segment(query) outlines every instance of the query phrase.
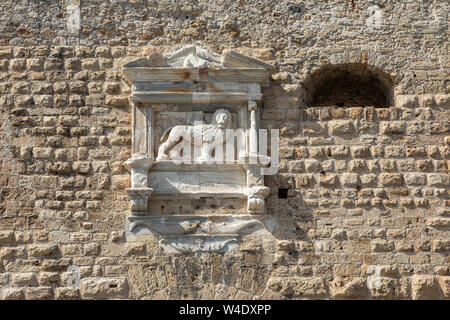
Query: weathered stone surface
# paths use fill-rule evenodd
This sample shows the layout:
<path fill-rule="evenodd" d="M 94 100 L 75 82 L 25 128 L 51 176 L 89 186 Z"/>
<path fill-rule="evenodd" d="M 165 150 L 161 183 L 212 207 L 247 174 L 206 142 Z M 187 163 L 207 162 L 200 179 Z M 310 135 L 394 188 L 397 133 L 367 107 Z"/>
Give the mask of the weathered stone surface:
<path fill-rule="evenodd" d="M 15 285 L 16 286 L 21 286 L 25 287 L 38 285 L 37 284 L 37 280 L 35 274 L 30 272 L 31 273 L 13 273 L 11 276 L 11 284 Z"/>
<path fill-rule="evenodd" d="M 21 288 L 3 288 L 2 291 L 2 299 L 5 300 L 22 300 L 24 297 L 23 289 Z"/>
<path fill-rule="evenodd" d="M 0 1 L 0 226 L 0 299 L 422 299 L 450 299 L 448 258 L 450 138 L 449 114 L 447 4 L 441 1 L 390 2 L 382 8 L 381 29 L 377 29 L 369 13 L 382 4 L 360 1 L 302 1 L 300 5 L 286 0 L 257 2 L 229 5 L 222 1 L 192 1 L 187 4 L 162 0 L 153 6 L 149 1 L 121 0 L 109 5 L 95 1 L 79 1 L 82 25 L 79 31 L 62 1 Z M 244 62 L 264 68 L 269 63 L 277 68 L 264 77 L 261 100 L 257 107 L 258 129 L 279 129 L 279 168 L 276 175 L 264 175 L 264 182 L 270 189 L 265 205 L 264 228 L 255 226 L 245 231 L 234 249 L 225 254 L 215 252 L 167 254 L 151 234 L 131 242 L 123 220 L 130 208 L 125 189 L 130 186 L 130 174 L 124 164 L 136 151 L 157 153 L 164 129 L 189 122 L 183 115 L 187 104 L 151 104 L 152 111 L 132 99 L 133 85 L 125 79 L 122 67 L 129 62 L 160 68 L 177 64 L 188 68 L 168 75 L 182 80 L 165 79 L 160 86 L 143 80 L 142 88 L 153 88 L 167 96 L 169 84 L 177 86 L 171 93 L 181 96 L 187 93 L 220 92 L 217 69 L 223 62 L 221 56 L 227 55 L 226 91 L 249 88 L 247 82 L 236 83 L 234 67 L 241 68 Z M 147 204 L 157 215 L 242 215 L 248 208 L 245 200 L 202 195 L 195 199 L 159 199 Z M 132 138 L 133 126 L 140 121 L 143 128 L 152 123 L 168 125 L 153 131 L 153 146 L 142 146 L 152 139 L 144 133 Z M 66 287 L 70 266 L 78 266 L 84 283 L 80 289 Z M 221 104 L 232 113 L 233 125 L 251 120 L 250 115 L 239 117 L 240 104 Z M 174 55 L 167 61 L 167 54 L 197 42 L 215 53 L 198 50 Z M 204 104 L 204 122 L 210 124 L 208 109 L 216 104 Z M 218 173 L 213 167 L 204 166 L 205 178 Z M 250 58 L 246 60 L 236 54 L 225 54 L 231 49 Z M 205 61 L 214 67 L 206 71 L 201 64 Z M 234 180 L 227 174 L 218 183 Z M 405 35 L 422 41 L 404 41 Z M 208 192 L 215 184 L 203 184 Z M 192 171 L 185 165 L 181 175 Z M 251 88 L 253 99 L 260 93 Z M 153 115 L 147 123 L 142 115 Z M 246 172 L 238 164 L 235 171 Z M 144 226 L 134 226 L 144 234 Z M 183 184 L 177 177 L 173 185 Z M 202 232 L 211 232 L 204 224 Z"/>
<path fill-rule="evenodd" d="M 443 296 L 446 300 L 447 299 L 450 297 L 450 276 L 440 276 L 439 279 L 440 288 L 443 294 Z"/>
<path fill-rule="evenodd" d="M 67 287 L 59 287 L 55 289 L 55 298 L 58 300 L 79 300 L 80 298 L 80 296 L 79 289 Z"/>
<path fill-rule="evenodd" d="M 435 276 L 427 275 L 413 275 L 411 284 L 412 294 L 412 299 L 419 300 L 440 299 L 441 295 L 440 292 L 440 288 L 437 280 Z"/>
<path fill-rule="evenodd" d="M 6 230 L 4 231 L 0 231 L 0 243 L 9 243 L 14 242 L 15 238 L 14 236 L 14 232 L 12 231 Z"/>
<path fill-rule="evenodd" d="M 313 297 L 318 298 L 327 295 L 327 290 L 326 285 L 324 280 L 320 278 L 271 278 L 269 281 L 268 286 L 270 289 L 281 294 L 285 296 L 293 295 L 296 297 Z"/>
<path fill-rule="evenodd" d="M 330 134 L 339 136 L 344 135 L 350 135 L 356 133 L 356 129 L 353 123 L 353 121 L 347 121 L 343 120 L 341 121 L 333 121 L 329 123 L 330 133 Z"/>
<path fill-rule="evenodd" d="M 449 186 L 450 184 L 450 175 L 448 174 L 429 174 L 428 177 L 428 182 L 430 186 L 443 187 Z"/>
<path fill-rule="evenodd" d="M 325 135 L 327 133 L 327 129 L 326 125 L 321 124 L 312 122 L 307 122 L 302 125 L 303 129 L 303 134 L 309 136 Z"/>
<path fill-rule="evenodd" d="M 44 258 L 53 257 L 58 254 L 59 249 L 57 245 L 51 244 L 49 245 L 30 245 L 28 249 L 29 255 L 33 257 L 40 258 Z"/>
<path fill-rule="evenodd" d="M 295 285 L 293 288 L 294 296 L 299 297 L 322 297 L 328 294 L 326 285 L 324 280 L 320 278 L 299 278 L 295 280 Z"/>
<path fill-rule="evenodd" d="M 25 295 L 27 300 L 49 300 L 53 298 L 53 291 L 51 287 L 35 287 L 33 288 L 26 288 L 25 291 Z"/>
<path fill-rule="evenodd" d="M 382 173 L 381 175 L 380 173 L 379 179 L 381 186 L 389 187 L 396 186 L 401 186 L 404 184 L 404 180 L 402 174 L 396 173 Z"/>
<path fill-rule="evenodd" d="M 346 278 L 340 277 L 336 277 L 330 284 L 330 292 L 332 298 L 343 299 L 349 299 L 366 298 L 368 293 L 367 291 L 367 287 L 365 279 L 360 277 L 350 277 Z"/>
<path fill-rule="evenodd" d="M 446 227 L 450 226 L 450 218 L 429 218 L 431 219 L 427 219 L 427 225 L 431 226 L 432 227 Z"/>
<path fill-rule="evenodd" d="M 329 174 L 325 175 L 322 175 L 319 180 L 320 185 L 327 187 L 333 187 L 338 185 L 339 181 L 338 176 L 335 174 Z"/>
<path fill-rule="evenodd" d="M 38 277 L 39 283 L 42 286 L 51 286 L 59 283 L 60 281 L 60 277 L 59 273 L 55 272 L 40 272 Z"/>
<path fill-rule="evenodd" d="M 404 122 L 389 122 L 387 123 L 382 123 L 381 126 L 381 133 L 383 134 L 392 135 L 401 134 L 405 133 L 406 129 L 406 123 Z"/>
<path fill-rule="evenodd" d="M 80 290 L 82 298 L 98 298 L 103 299 L 107 298 L 111 299 L 118 298 L 127 298 L 128 287 L 126 279 L 122 278 L 104 278 L 96 277 L 94 278 L 86 278 L 82 279 L 81 284 Z"/>
<path fill-rule="evenodd" d="M 396 107 L 401 108 L 412 108 L 419 107 L 419 100 L 417 96 L 413 95 L 400 95 L 396 97 Z"/>
<path fill-rule="evenodd" d="M 356 187 L 358 184 L 358 175 L 353 173 L 344 173 L 346 174 L 342 174 L 340 178 L 341 184 L 345 187 Z"/>
<path fill-rule="evenodd" d="M 410 185 L 417 186 L 422 186 L 426 185 L 426 183 L 427 179 L 425 174 L 420 174 L 410 173 L 406 173 L 408 174 L 404 174 L 405 181 L 408 186 Z"/>

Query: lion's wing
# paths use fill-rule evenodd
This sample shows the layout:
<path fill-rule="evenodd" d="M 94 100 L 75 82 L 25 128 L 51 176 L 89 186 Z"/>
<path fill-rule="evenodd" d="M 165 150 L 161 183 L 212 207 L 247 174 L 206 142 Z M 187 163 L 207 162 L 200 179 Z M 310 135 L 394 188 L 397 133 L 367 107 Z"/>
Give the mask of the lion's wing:
<path fill-rule="evenodd" d="M 194 125 L 197 123 L 203 123 L 204 112 L 202 111 L 193 111 L 195 112 L 191 112 L 187 113 L 186 118 L 186 124 L 190 125 Z"/>
<path fill-rule="evenodd" d="M 220 129 L 215 125 L 204 125 L 200 126 L 194 126 L 193 129 L 192 134 L 196 142 L 197 141 L 201 141 L 209 143 L 211 143 L 217 138 L 222 135 L 222 133 Z"/>

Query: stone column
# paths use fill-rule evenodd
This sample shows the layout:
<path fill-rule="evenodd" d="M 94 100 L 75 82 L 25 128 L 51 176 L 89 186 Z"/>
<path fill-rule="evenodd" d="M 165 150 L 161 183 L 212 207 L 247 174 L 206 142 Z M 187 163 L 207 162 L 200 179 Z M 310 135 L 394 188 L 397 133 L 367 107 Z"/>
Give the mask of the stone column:
<path fill-rule="evenodd" d="M 249 142 L 249 158 L 250 164 L 255 165 L 257 164 L 258 158 L 258 137 L 256 119 L 256 113 L 257 105 L 256 101 L 249 101 L 248 104 L 248 110 L 250 113 L 250 119 Z"/>
<path fill-rule="evenodd" d="M 248 110 L 250 113 L 249 145 L 249 155 L 247 159 L 248 161 L 245 166 L 247 173 L 247 213 L 265 213 L 265 198 L 269 195 L 270 189 L 264 186 L 264 178 L 261 174 L 261 168 L 259 163 L 258 146 L 258 135 L 256 117 L 257 104 L 256 101 L 248 101 Z"/>
<path fill-rule="evenodd" d="M 146 215 L 148 208 L 148 200 L 154 189 L 148 187 L 148 171 L 154 163 L 154 159 L 148 157 L 144 154 L 140 153 L 135 153 L 132 157 L 125 162 L 125 165 L 131 173 L 131 188 L 126 189 L 126 192 L 129 198 L 131 206 L 131 210 L 133 215 Z"/>

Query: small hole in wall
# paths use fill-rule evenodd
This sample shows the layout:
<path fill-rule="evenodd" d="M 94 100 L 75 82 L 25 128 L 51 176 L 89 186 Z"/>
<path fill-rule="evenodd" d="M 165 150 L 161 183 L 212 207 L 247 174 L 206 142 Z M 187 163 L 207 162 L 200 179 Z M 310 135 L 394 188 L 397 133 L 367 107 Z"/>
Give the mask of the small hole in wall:
<path fill-rule="evenodd" d="M 288 190 L 290 189 L 286 188 L 278 188 L 278 198 L 281 199 L 287 199 L 288 195 Z"/>
<path fill-rule="evenodd" d="M 119 286 L 116 284 L 109 284 L 109 288 L 116 288 Z"/>

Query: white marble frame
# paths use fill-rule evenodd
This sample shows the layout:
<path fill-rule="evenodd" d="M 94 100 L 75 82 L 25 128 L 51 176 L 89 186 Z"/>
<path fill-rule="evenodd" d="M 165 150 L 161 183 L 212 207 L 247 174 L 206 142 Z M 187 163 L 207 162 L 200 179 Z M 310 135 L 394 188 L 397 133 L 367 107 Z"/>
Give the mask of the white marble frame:
<path fill-rule="evenodd" d="M 248 160 L 252 157 L 259 159 L 258 150 L 259 107 L 258 102 L 262 99 L 261 86 L 268 85 L 270 73 L 273 67 L 265 62 L 242 55 L 230 50 L 223 56 L 210 53 L 204 49 L 193 46 L 188 46 L 166 54 L 155 54 L 149 57 L 139 59 L 124 65 L 123 70 L 126 79 L 132 86 L 131 104 L 132 108 L 132 157 L 124 163 L 131 172 L 132 179 L 131 188 L 126 189 L 131 205 L 131 216 L 127 217 L 127 234 L 133 239 L 143 232 L 141 227 L 150 227 L 152 235 L 163 237 L 162 247 L 169 242 L 176 247 L 174 239 L 188 244 L 186 250 L 191 252 L 201 250 L 212 251 L 233 248 L 241 231 L 249 226 L 261 225 L 259 217 L 265 213 L 265 199 L 269 193 L 269 188 L 265 187 L 260 164 L 249 164 Z M 195 233 L 187 235 L 165 234 L 159 226 L 159 221 L 170 221 L 176 231 L 182 224 L 194 222 L 198 219 L 205 222 L 206 216 L 186 216 L 185 220 L 179 217 L 149 215 L 148 201 L 150 197 L 158 198 L 158 190 L 149 187 L 149 172 L 179 171 L 200 170 L 205 166 L 218 172 L 231 172 L 241 165 L 245 176 L 242 187 L 233 193 L 225 193 L 225 197 L 238 198 L 247 198 L 247 214 L 239 218 L 230 215 L 227 221 L 232 224 L 243 219 L 233 234 L 220 233 L 211 235 Z M 157 144 L 155 140 L 155 114 L 162 109 L 168 111 L 203 111 L 213 112 L 219 108 L 224 108 L 238 115 L 238 129 L 243 129 L 246 134 L 245 142 L 246 148 L 244 164 L 233 165 L 225 164 L 207 164 L 177 165 L 168 161 L 157 162 Z M 206 194 L 193 192 L 182 194 L 174 194 L 173 197 L 195 198 Z M 195 241 L 203 241 L 203 237 L 213 244 L 204 246 L 196 246 L 188 243 Z M 223 196 L 220 191 L 212 196 Z M 170 199 L 171 195 L 163 195 Z"/>

